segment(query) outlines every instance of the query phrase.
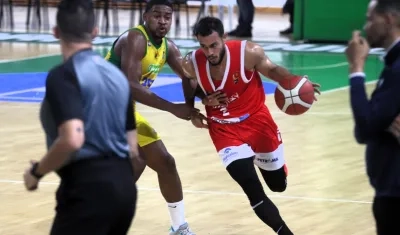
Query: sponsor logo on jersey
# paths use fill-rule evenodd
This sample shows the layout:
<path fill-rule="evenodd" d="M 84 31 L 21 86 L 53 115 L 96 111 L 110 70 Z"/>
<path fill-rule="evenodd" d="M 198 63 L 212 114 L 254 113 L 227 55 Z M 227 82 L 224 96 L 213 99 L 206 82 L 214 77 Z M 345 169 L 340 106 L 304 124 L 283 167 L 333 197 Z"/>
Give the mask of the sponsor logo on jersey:
<path fill-rule="evenodd" d="M 152 73 L 156 73 L 157 74 L 159 72 L 160 68 L 160 66 L 156 64 L 150 64 L 148 68 L 148 72 Z"/>
<path fill-rule="evenodd" d="M 234 84 L 237 84 L 239 80 L 240 76 L 240 75 L 239 71 L 238 71 L 234 73 L 232 77 L 233 77 L 233 80 Z"/>

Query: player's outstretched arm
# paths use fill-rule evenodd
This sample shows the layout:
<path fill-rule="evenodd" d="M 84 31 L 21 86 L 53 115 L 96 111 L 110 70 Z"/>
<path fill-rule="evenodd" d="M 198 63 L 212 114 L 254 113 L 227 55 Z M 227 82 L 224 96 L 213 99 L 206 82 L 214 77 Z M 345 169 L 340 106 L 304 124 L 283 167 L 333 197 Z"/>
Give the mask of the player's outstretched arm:
<path fill-rule="evenodd" d="M 167 111 L 173 114 L 179 118 L 186 120 L 190 120 L 192 113 L 197 111 L 185 104 L 175 104 L 167 101 L 158 96 L 152 92 L 148 89 L 142 86 L 139 81 L 142 75 L 141 70 L 141 61 L 145 55 L 146 45 L 147 41 L 141 33 L 136 31 L 130 31 L 128 34 L 128 42 L 126 48 L 123 49 L 121 55 L 121 65 L 122 69 L 125 73 L 128 78 L 130 85 L 133 99 L 139 102 L 152 107 L 162 110 Z"/>
<path fill-rule="evenodd" d="M 182 55 L 175 43 L 168 39 L 168 53 L 167 62 L 170 66 L 173 71 L 182 79 L 182 86 L 186 104 L 192 107 L 194 107 L 195 96 L 199 97 L 202 100 L 205 96 L 201 89 L 197 89 L 197 85 L 196 78 L 191 74 L 186 74 L 183 67 L 183 60 Z"/>
<path fill-rule="evenodd" d="M 146 44 L 146 40 L 140 32 L 132 30 L 128 34 L 127 38 L 128 42 L 126 46 L 128 48 L 122 50 L 121 55 L 121 67 L 124 72 L 128 78 L 132 93 L 133 99 L 139 102 L 152 107 L 165 111 L 169 111 L 173 108 L 173 104 L 161 98 L 148 89 L 142 86 L 139 81 L 142 75 L 141 66 L 141 59 L 145 56 Z"/>
<path fill-rule="evenodd" d="M 294 75 L 285 68 L 278 65 L 274 63 L 266 56 L 263 48 L 259 45 L 255 43 L 251 42 L 247 42 L 245 50 L 245 67 L 248 69 L 253 69 L 253 68 L 259 72 L 263 75 L 279 83 L 280 82 L 285 79 L 291 79 L 297 75 Z M 319 87 L 321 85 L 313 83 L 314 87 L 316 93 L 320 94 Z"/>
<path fill-rule="evenodd" d="M 190 79 L 189 80 L 189 85 L 192 90 L 193 91 L 191 96 L 189 102 L 193 102 L 194 106 L 195 96 L 199 97 L 199 98 L 205 99 L 206 97 L 203 91 L 197 82 L 195 70 L 192 61 L 191 57 L 193 52 L 189 52 L 182 60 L 181 62 L 181 66 L 185 76 Z M 198 128 L 208 128 L 207 122 L 207 118 L 202 114 L 198 112 L 198 115 L 193 115 L 191 120 L 193 125 Z M 200 94 L 200 97 L 199 96 L 198 94 Z"/>

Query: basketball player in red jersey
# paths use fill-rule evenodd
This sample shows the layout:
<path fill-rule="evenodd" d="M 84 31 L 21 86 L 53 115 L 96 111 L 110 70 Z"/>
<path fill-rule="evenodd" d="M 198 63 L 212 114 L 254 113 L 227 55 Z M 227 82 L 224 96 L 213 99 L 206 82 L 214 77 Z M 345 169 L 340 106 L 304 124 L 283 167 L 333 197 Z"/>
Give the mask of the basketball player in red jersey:
<path fill-rule="evenodd" d="M 258 217 L 278 234 L 283 235 L 293 234 L 281 217 L 277 208 L 274 204 L 266 195 L 255 170 L 254 163 L 258 167 L 268 187 L 275 192 L 283 192 L 287 185 L 286 180 L 287 174 L 283 151 L 282 139 L 278 128 L 265 104 L 265 93 L 259 73 L 277 82 L 283 79 L 290 79 L 295 76 L 283 68 L 271 62 L 265 54 L 263 48 L 253 42 L 233 40 L 225 42 L 223 24 L 219 19 L 211 17 L 205 17 L 198 22 L 193 30 L 202 48 L 188 53 L 183 62 L 183 67 L 188 77 L 192 78 L 192 85 L 197 84 L 204 93 L 210 96 L 202 100 L 206 107 L 208 125 L 204 124 L 201 116 L 192 118 L 193 124 L 197 127 L 208 127 L 210 136 L 223 164 L 232 178 L 240 185 L 247 196 L 253 209 Z M 319 93 L 319 84 L 314 84 L 315 91 Z"/>

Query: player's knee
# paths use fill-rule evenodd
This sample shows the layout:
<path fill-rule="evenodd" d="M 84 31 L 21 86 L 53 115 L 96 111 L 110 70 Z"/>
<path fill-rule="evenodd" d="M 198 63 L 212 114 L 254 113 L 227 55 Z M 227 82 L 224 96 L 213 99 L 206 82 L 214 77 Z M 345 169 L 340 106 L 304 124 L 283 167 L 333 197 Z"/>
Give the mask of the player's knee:
<path fill-rule="evenodd" d="M 284 179 L 286 180 L 272 181 L 266 181 L 267 184 L 271 191 L 276 192 L 283 192 L 285 191 L 287 187 L 286 178 Z"/>
<path fill-rule="evenodd" d="M 260 168 L 263 177 L 267 185 L 270 189 L 271 191 L 276 192 L 283 192 L 286 190 L 287 186 L 287 177 L 285 167 L 283 167 L 279 169 L 274 171 L 268 171 L 261 169 Z"/>
<path fill-rule="evenodd" d="M 165 153 L 160 159 L 161 162 L 159 164 L 163 171 L 164 170 L 169 172 L 172 171 L 176 169 L 176 165 L 175 160 L 172 155 L 168 154 L 170 153 Z"/>
<path fill-rule="evenodd" d="M 255 205 L 264 199 L 266 196 L 261 183 L 258 177 L 253 164 L 253 160 L 250 158 L 246 158 L 248 159 L 243 159 L 237 160 L 231 163 L 227 168 L 227 170 L 233 179 L 239 184 L 249 200 L 251 205 Z"/>

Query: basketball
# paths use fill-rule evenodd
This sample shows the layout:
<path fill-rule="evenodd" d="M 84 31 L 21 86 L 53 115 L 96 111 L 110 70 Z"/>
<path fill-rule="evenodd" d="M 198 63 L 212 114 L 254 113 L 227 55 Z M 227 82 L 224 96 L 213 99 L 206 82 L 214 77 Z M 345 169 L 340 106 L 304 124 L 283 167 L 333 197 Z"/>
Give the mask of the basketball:
<path fill-rule="evenodd" d="M 311 82 L 305 77 L 297 76 L 291 79 L 286 79 L 280 82 L 277 86 L 274 95 L 275 100 L 276 104 L 280 110 L 289 115 L 300 115 L 304 113 L 310 109 L 314 101 L 315 95 L 313 86 Z"/>

